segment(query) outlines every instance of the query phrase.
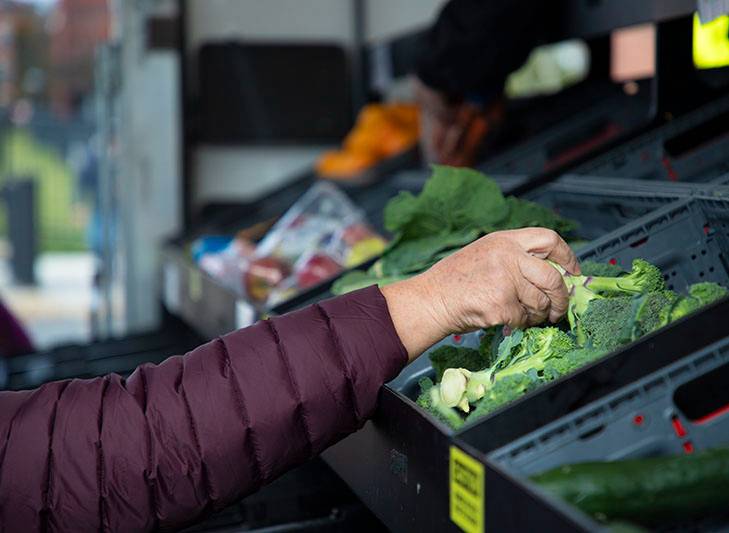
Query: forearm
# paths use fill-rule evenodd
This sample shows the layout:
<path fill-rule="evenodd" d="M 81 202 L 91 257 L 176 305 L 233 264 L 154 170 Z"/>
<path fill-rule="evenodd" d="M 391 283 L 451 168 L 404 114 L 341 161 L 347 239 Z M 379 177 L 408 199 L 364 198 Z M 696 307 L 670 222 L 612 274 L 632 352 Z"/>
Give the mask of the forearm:
<path fill-rule="evenodd" d="M 421 274 L 405 281 L 386 286 L 381 289 L 387 303 L 394 326 L 408 354 L 408 360 L 412 361 L 423 353 L 428 348 L 449 334 L 448 328 L 443 322 L 443 318 L 446 314 L 443 302 L 427 279 L 426 275 Z"/>
<path fill-rule="evenodd" d="M 202 346 L 184 356 L 171 357 L 159 365 L 143 365 L 125 380 L 115 375 L 89 380 L 51 383 L 31 392 L 0 392 L 0 528 L 37 530 L 74 525 L 74 530 L 147 530 L 182 527 L 207 511 L 222 508 L 315 455 L 360 426 L 373 413 L 381 385 L 396 376 L 406 362 L 405 351 L 393 327 L 385 300 L 377 288 L 372 287 L 237 331 Z"/>

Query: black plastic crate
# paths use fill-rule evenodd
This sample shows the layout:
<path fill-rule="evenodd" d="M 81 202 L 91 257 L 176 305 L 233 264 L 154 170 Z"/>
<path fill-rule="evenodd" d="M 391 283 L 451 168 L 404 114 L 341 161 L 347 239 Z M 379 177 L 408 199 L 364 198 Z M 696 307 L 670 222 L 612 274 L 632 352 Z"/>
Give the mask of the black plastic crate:
<path fill-rule="evenodd" d="M 729 444 L 729 396 L 725 385 L 729 377 L 729 337 L 697 352 L 671 365 L 578 410 L 490 454 L 487 458 L 520 484 L 527 485 L 539 496 L 540 490 L 529 481 L 527 477 L 567 464 L 586 462 L 678 455 Z M 670 531 L 716 531 L 729 529 L 729 515 L 714 517 L 695 523 L 672 527 Z M 524 528 L 529 529 L 538 525 L 530 520 L 530 500 L 513 502 L 522 510 Z M 561 505 L 553 510 L 557 514 L 566 513 L 574 517 L 583 513 L 576 509 L 565 509 Z M 544 493 L 543 504 L 549 507 L 553 498 Z M 593 522 L 586 531 L 593 531 L 601 526 Z M 586 516 L 580 516 L 579 521 L 592 521 Z"/>
<path fill-rule="evenodd" d="M 618 138 L 647 123 L 648 119 L 648 106 L 643 99 L 622 94 L 618 94 L 607 98 L 600 106 L 595 106 L 593 101 L 589 107 L 557 122 L 527 141 L 490 158 L 476 167 L 486 173 L 534 175 L 556 169 Z"/>
<path fill-rule="evenodd" d="M 574 169 L 576 174 L 604 175 L 623 178 L 676 181 L 709 181 L 729 171 L 729 97 L 724 97 L 676 119 Z"/>
<path fill-rule="evenodd" d="M 729 301 L 722 302 L 639 340 L 569 376 L 543 386 L 515 402 L 455 432 L 434 420 L 412 402 L 418 392 L 417 380 L 433 373 L 426 355 L 421 357 L 382 390 L 376 418 L 362 430 L 326 452 L 324 457 L 376 514 L 392 529 L 413 528 L 430 531 L 457 530 L 449 518 L 449 455 L 455 439 L 459 446 L 471 452 L 483 466 L 488 495 L 500 494 L 486 500 L 486 530 L 518 530 L 505 527 L 518 522 L 519 514 L 506 494 L 521 495 L 508 476 L 478 458 L 678 360 L 688 354 L 726 336 L 725 320 L 729 319 Z M 726 260 L 729 230 L 729 200 L 695 198 L 676 202 L 641 218 L 628 226 L 596 241 L 577 254 L 582 258 L 606 261 L 614 259 L 627 266 L 633 258 L 643 257 L 657 264 L 663 271 L 670 286 L 680 291 L 690 283 L 709 280 L 729 284 L 729 265 Z M 585 522 L 565 515 L 555 516 L 551 508 L 539 509 L 532 515 L 544 521 L 545 530 L 578 529 Z M 507 517 L 496 512 L 502 507 L 512 509 Z M 465 335 L 459 342 L 469 342 Z M 359 452 L 368 449 L 366 457 Z"/>
<path fill-rule="evenodd" d="M 674 455 L 729 444 L 729 389 L 717 385 L 729 381 L 729 337 L 686 357 L 569 415 L 493 452 L 489 458 L 516 473 L 528 476 L 570 463 Z"/>
<path fill-rule="evenodd" d="M 308 531 L 385 533 L 385 529 L 356 498 L 342 481 L 319 459 L 315 459 L 287 473 L 255 493 L 185 530 L 185 533 L 206 532 L 258 531 L 262 532 L 281 531 Z"/>

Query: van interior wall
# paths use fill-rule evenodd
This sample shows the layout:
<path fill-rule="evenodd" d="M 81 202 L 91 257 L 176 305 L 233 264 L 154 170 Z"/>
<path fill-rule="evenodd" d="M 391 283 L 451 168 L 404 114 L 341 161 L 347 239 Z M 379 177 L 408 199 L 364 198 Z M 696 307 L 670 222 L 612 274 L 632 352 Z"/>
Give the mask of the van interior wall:
<path fill-rule="evenodd" d="M 145 49 L 144 25 L 146 14 L 134 3 L 120 1 L 123 41 L 124 116 L 122 176 L 119 197 L 121 211 L 120 246 L 123 250 L 123 285 L 126 328 L 129 332 L 148 329 L 158 324 L 160 317 L 158 304 L 160 291 L 158 256 L 162 242 L 181 230 L 181 153 L 179 63 L 174 51 L 150 51 Z M 236 41 L 283 43 L 327 42 L 341 45 L 350 52 L 355 39 L 354 0 L 185 0 L 187 4 L 187 65 L 193 82 L 195 74 L 195 58 L 201 46 L 209 42 Z M 253 200 L 308 169 L 327 146 L 298 145 L 242 145 L 220 146 L 196 144 L 191 147 L 193 208 L 215 200 Z M 364 0 L 364 37 L 369 44 L 428 25 L 445 0 Z"/>
<path fill-rule="evenodd" d="M 194 84 L 194 60 L 200 47 L 209 42 L 239 40 L 278 43 L 298 43 L 327 42 L 341 45 L 350 52 L 355 39 L 354 16 L 354 1 L 329 0 L 213 0 L 188 0 L 188 54 L 192 75 L 190 82 Z M 202 144 L 194 147 L 192 156 L 193 206 L 199 207 L 211 201 L 253 200 L 305 171 L 328 146 L 320 145 L 270 146 L 215 146 Z M 425 26 L 431 21 L 445 0 L 364 0 L 364 34 L 367 41 L 372 43 Z"/>

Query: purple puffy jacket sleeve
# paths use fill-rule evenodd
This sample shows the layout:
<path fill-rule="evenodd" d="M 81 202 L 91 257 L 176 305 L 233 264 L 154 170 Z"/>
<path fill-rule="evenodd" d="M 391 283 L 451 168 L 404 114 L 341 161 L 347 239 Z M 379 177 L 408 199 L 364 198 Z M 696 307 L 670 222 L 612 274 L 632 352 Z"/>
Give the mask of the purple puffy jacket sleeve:
<path fill-rule="evenodd" d="M 171 357 L 158 366 L 142 365 L 126 381 L 115 374 L 97 379 L 54 382 L 32 391 L 0 393 L 0 530 L 137 531 L 183 526 L 209 511 L 220 509 L 315 455 L 361 426 L 373 412 L 381 385 L 395 376 L 407 362 L 407 354 L 395 331 L 384 297 L 374 286 L 233 332 L 182 356 Z"/>

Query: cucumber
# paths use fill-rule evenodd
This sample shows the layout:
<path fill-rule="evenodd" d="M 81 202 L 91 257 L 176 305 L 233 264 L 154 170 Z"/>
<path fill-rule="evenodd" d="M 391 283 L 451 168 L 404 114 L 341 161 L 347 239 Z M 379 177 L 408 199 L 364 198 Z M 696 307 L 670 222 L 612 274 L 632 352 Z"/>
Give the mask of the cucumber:
<path fill-rule="evenodd" d="M 530 478 L 546 491 L 559 497 L 600 521 L 617 520 L 626 520 L 648 525 L 667 524 L 688 519 L 710 516 L 719 512 L 729 510 L 729 448 L 719 448 L 689 455 L 605 462 L 583 463 L 563 466 L 534 476 Z"/>

